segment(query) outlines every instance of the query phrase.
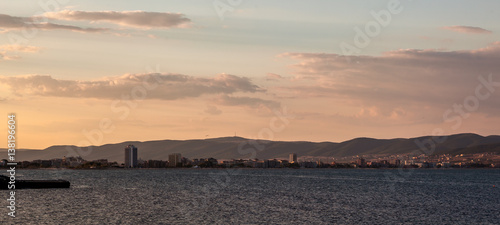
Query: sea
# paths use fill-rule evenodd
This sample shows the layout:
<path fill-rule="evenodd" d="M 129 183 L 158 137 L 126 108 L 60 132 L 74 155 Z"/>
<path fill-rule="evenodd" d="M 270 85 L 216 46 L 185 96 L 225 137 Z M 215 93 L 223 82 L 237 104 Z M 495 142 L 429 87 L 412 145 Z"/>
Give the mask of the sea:
<path fill-rule="evenodd" d="M 10 191 L 0 190 L 3 199 L 1 208 L 0 224 L 277 224 L 500 224 L 500 169 L 196 169 L 125 169 L 91 170 L 50 169 L 46 170 L 18 170 L 16 179 L 63 179 L 71 181 L 71 189 L 44 189 L 16 190 L 16 218 L 8 217 L 7 200 Z"/>

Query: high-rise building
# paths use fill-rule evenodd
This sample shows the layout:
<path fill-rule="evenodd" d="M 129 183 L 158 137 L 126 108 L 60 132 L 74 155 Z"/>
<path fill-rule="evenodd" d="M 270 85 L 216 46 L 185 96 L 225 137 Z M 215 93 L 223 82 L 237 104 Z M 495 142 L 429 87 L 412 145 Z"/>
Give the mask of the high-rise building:
<path fill-rule="evenodd" d="M 173 153 L 175 154 L 170 154 L 169 157 L 169 167 L 176 167 L 181 161 L 181 154 L 179 153 Z"/>
<path fill-rule="evenodd" d="M 295 153 L 291 153 L 293 154 L 289 154 L 289 161 L 290 163 L 294 163 L 298 162 L 297 159 L 297 154 Z"/>
<path fill-rule="evenodd" d="M 125 149 L 125 168 L 134 168 L 138 166 L 137 153 L 137 148 L 133 145 L 127 145 Z"/>

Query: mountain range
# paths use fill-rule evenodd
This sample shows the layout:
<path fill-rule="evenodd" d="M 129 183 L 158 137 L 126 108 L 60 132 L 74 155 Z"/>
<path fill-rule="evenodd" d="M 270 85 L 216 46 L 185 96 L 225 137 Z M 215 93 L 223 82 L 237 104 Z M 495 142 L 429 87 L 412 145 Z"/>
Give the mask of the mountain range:
<path fill-rule="evenodd" d="M 199 158 L 233 159 L 248 158 L 270 159 L 275 158 L 287 158 L 290 153 L 296 153 L 300 156 L 323 157 L 343 157 L 359 155 L 398 154 L 405 154 L 415 151 L 425 152 L 429 154 L 463 154 L 489 152 L 495 152 L 500 153 L 500 136 L 483 136 L 468 133 L 445 136 L 426 136 L 414 138 L 381 139 L 365 138 L 358 138 L 339 143 L 329 142 L 285 141 L 272 141 L 248 139 L 240 137 L 227 137 L 207 139 L 185 140 L 164 140 L 139 142 L 133 141 L 97 146 L 82 147 L 77 151 L 77 147 L 64 145 L 52 146 L 43 150 L 18 149 L 16 153 L 16 161 L 29 161 L 39 159 L 49 159 L 80 155 L 86 160 L 105 159 L 122 163 L 124 159 L 124 148 L 128 145 L 135 145 L 138 149 L 138 157 L 144 160 L 152 159 L 161 160 L 167 160 L 169 154 L 180 153 L 185 157 L 192 159 Z M 417 143 L 426 143 L 421 145 L 425 147 L 424 151 Z M 6 155 L 6 149 L 1 149 L 2 153 Z"/>

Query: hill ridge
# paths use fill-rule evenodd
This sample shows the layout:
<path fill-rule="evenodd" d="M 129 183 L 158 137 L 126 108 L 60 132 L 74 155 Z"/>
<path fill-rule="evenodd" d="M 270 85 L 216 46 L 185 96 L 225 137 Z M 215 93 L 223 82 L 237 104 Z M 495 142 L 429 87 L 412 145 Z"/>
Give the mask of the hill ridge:
<path fill-rule="evenodd" d="M 379 139 L 362 137 L 340 142 L 277 141 L 249 139 L 235 136 L 204 139 L 180 140 L 127 141 L 118 143 L 95 146 L 82 147 L 83 153 L 88 152 L 88 147 L 93 148 L 89 153 L 81 156 L 86 160 L 105 159 L 112 161 L 123 162 L 124 147 L 129 144 L 134 144 L 139 150 L 139 158 L 146 160 L 150 159 L 167 160 L 169 154 L 180 153 L 187 158 L 204 158 L 213 157 L 218 159 L 245 158 L 253 157 L 250 152 L 255 152 L 255 157 L 260 159 L 279 158 L 287 158 L 289 153 L 296 153 L 300 156 L 339 157 L 362 155 L 393 154 L 406 154 L 419 149 L 415 141 L 422 141 L 432 138 L 446 139 L 443 143 L 435 143 L 435 154 L 456 153 L 464 154 L 468 152 L 475 153 L 492 151 L 493 152 L 500 152 L 500 136 L 496 135 L 483 136 L 471 133 L 463 133 L 444 136 L 427 136 L 408 138 Z M 55 145 L 42 150 L 19 150 L 16 154 L 18 160 L 27 161 L 38 159 L 46 159 L 61 158 L 65 156 L 70 156 L 67 147 L 76 147 L 71 145 Z"/>

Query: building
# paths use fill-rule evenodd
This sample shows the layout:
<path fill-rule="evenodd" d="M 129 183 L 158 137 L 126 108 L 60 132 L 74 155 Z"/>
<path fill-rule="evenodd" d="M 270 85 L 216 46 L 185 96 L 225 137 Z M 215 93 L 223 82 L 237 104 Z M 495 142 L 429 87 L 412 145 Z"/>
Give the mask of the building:
<path fill-rule="evenodd" d="M 137 148 L 133 145 L 128 145 L 125 149 L 125 168 L 134 168 L 138 166 L 137 153 Z"/>
<path fill-rule="evenodd" d="M 390 164 L 398 167 L 401 165 L 401 160 L 399 159 L 392 159 L 391 161 L 390 159 Z"/>
<path fill-rule="evenodd" d="M 170 154 L 169 157 L 169 167 L 177 167 L 178 164 L 181 163 L 181 158 L 182 158 L 180 153 L 173 153 L 175 154 Z"/>
<path fill-rule="evenodd" d="M 363 158 L 358 158 L 356 161 L 356 163 L 358 167 L 366 167 L 367 165 L 366 160 Z"/>
<path fill-rule="evenodd" d="M 145 163 L 145 167 L 150 168 L 165 168 L 167 166 L 167 162 L 166 161 L 158 160 L 149 160 Z"/>
<path fill-rule="evenodd" d="M 297 154 L 295 153 L 291 153 L 293 154 L 289 154 L 289 163 L 296 163 L 297 161 Z"/>
<path fill-rule="evenodd" d="M 264 160 L 264 168 L 277 168 L 281 167 L 281 165 L 279 161 L 275 159 L 271 159 L 273 160 Z"/>

